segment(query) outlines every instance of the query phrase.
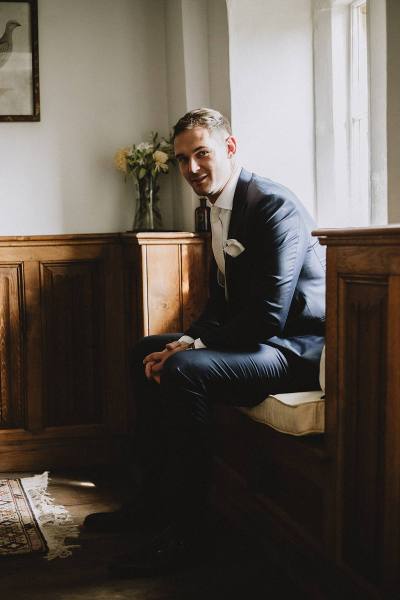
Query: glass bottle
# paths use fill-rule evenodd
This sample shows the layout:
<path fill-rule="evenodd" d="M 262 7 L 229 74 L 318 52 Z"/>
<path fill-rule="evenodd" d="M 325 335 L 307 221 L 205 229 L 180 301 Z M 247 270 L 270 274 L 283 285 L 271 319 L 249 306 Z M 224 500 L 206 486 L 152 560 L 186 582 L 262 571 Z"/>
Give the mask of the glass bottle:
<path fill-rule="evenodd" d="M 210 217 L 210 208 L 206 204 L 208 198 L 202 197 L 200 199 L 200 205 L 195 210 L 195 232 L 206 232 L 211 230 Z"/>

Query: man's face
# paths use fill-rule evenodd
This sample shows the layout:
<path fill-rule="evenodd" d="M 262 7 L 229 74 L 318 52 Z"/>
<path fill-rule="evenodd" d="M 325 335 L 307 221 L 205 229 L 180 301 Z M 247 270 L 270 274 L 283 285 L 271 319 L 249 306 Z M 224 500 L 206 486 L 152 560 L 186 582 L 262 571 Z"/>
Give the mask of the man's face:
<path fill-rule="evenodd" d="M 200 126 L 184 131 L 176 136 L 174 143 L 175 155 L 178 161 L 180 171 L 196 194 L 200 196 L 206 196 L 214 202 L 225 186 L 233 170 L 233 157 L 236 151 L 236 141 L 234 137 L 221 131 L 216 131 L 212 133 L 207 129 Z"/>

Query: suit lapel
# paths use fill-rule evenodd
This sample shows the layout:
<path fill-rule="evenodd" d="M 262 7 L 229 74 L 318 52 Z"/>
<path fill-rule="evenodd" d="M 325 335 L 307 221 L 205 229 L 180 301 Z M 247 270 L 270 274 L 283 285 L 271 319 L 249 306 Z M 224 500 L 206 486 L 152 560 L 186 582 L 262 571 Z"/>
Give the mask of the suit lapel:
<path fill-rule="evenodd" d="M 242 243 L 244 243 L 242 238 L 245 230 L 245 220 L 247 192 L 248 186 L 252 176 L 252 174 L 242 168 L 238 181 L 233 199 L 232 210 L 228 234 L 228 238 L 232 239 L 236 239 Z"/>
<path fill-rule="evenodd" d="M 243 244 L 246 249 L 247 241 L 247 193 L 252 174 L 242 168 L 238 181 L 233 199 L 232 210 L 228 234 L 228 239 L 235 239 Z M 232 301 L 232 294 L 235 295 L 235 287 L 232 278 L 232 270 L 235 259 L 225 253 L 225 276 L 228 295 Z"/>

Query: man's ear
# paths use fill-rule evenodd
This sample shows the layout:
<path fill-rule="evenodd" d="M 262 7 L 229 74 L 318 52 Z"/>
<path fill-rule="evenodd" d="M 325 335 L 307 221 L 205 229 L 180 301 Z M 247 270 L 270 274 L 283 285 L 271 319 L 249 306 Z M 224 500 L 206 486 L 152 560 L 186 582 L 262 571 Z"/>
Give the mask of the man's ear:
<path fill-rule="evenodd" d="M 226 142 L 227 146 L 227 150 L 228 158 L 230 158 L 236 154 L 237 146 L 237 142 L 235 137 L 231 135 L 227 138 Z"/>

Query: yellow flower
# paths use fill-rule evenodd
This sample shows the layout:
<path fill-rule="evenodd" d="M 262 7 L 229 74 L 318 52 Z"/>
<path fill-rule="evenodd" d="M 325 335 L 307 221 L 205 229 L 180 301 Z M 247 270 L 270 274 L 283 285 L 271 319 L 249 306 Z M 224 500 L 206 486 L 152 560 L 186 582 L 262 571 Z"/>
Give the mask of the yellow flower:
<path fill-rule="evenodd" d="M 153 153 L 153 157 L 156 163 L 160 164 L 159 165 L 167 163 L 169 157 L 168 156 L 165 152 L 158 150 Z"/>
<path fill-rule="evenodd" d="M 122 148 L 117 151 L 114 158 L 114 164 L 118 170 L 119 170 L 126 174 L 127 172 L 127 156 L 130 154 L 131 150 L 130 148 Z"/>

